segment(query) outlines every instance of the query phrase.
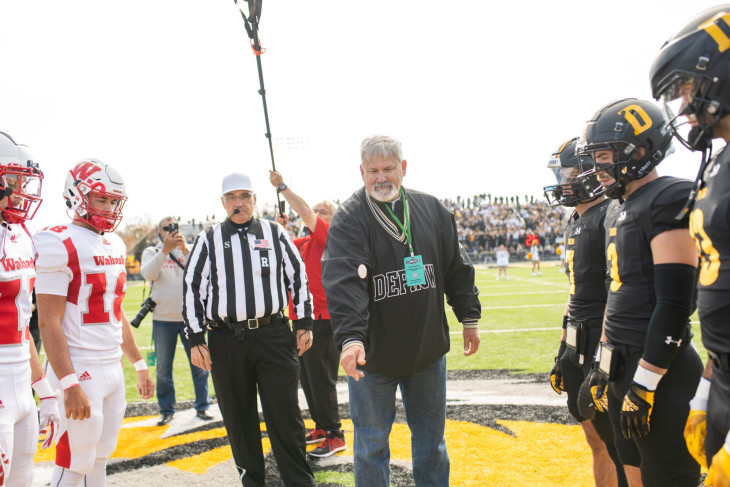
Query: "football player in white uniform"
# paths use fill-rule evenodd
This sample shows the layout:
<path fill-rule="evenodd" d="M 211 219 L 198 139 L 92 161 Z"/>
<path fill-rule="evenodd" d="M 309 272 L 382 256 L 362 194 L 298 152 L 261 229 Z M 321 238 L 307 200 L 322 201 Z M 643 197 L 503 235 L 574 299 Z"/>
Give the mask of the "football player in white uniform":
<path fill-rule="evenodd" d="M 123 354 L 137 370 L 137 390 L 144 400 L 154 395 L 154 384 L 135 342 L 129 322 L 122 309 L 122 301 L 126 292 L 125 245 L 113 232 L 122 219 L 122 210 L 126 197 L 123 179 L 111 166 L 94 159 L 87 159 L 80 162 L 69 172 L 63 195 L 73 223 L 45 228 L 33 237 L 38 253 L 36 291 L 40 330 L 52 370 L 48 371 L 49 380 L 58 392 L 61 417 L 61 430 L 56 452 L 56 461 L 51 486 L 104 486 L 106 482 L 106 462 L 115 449 L 126 406 L 124 377 L 120 360 Z"/>
<path fill-rule="evenodd" d="M 31 386 L 41 398 L 41 427 L 48 435 L 42 447 L 46 448 L 53 443 L 58 430 L 60 420 L 55 396 L 48 381 L 45 377 L 28 326 L 31 314 L 31 295 L 35 280 L 35 253 L 30 236 L 24 223 L 34 215 L 41 201 L 40 192 L 43 175 L 26 151 L 25 147 L 17 145 L 9 135 L 0 132 L 0 458 L 0 486 L 30 486 L 33 478 L 33 460 L 37 447 L 39 423 Z"/>

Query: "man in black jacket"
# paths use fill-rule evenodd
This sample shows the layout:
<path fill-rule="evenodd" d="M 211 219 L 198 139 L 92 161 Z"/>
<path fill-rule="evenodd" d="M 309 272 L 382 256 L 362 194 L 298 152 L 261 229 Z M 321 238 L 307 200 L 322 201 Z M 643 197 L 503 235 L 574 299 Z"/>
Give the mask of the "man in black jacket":
<path fill-rule="evenodd" d="M 350 407 L 355 431 L 354 446 L 355 483 L 359 485 L 389 486 L 389 435 L 395 415 L 395 389 L 400 388 L 412 438 L 413 476 L 416 485 L 447 486 L 449 481 L 449 461 L 444 438 L 446 395 L 446 354 L 449 349 L 449 329 L 445 313 L 444 294 L 463 327 L 464 355 L 475 354 L 479 346 L 478 320 L 482 314 L 474 279 L 474 268 L 458 242 L 454 217 L 435 197 L 400 186 L 408 164 L 403 158 L 400 142 L 388 136 L 374 136 L 364 140 L 361 147 L 361 174 L 365 185 L 343 204 L 333 218 L 323 259 L 323 281 L 336 343 L 342 351 L 340 362 L 349 379 Z"/>

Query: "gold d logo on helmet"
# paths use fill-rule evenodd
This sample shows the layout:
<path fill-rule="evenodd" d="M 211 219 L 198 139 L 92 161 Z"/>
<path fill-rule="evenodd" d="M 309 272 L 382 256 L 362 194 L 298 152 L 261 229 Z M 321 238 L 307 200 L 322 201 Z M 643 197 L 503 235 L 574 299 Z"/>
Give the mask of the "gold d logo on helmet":
<path fill-rule="evenodd" d="M 632 104 L 624 108 L 617 113 L 624 116 L 627 121 L 634 129 L 634 136 L 641 134 L 653 126 L 653 122 L 651 118 L 642 107 L 636 104 Z M 637 114 L 641 117 L 642 121 L 641 122 L 633 112 Z"/>

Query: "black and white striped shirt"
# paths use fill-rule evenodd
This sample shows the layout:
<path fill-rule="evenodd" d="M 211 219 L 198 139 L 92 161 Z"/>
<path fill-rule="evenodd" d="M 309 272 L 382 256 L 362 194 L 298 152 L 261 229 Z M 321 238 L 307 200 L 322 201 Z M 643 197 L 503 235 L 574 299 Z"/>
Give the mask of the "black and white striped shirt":
<path fill-rule="evenodd" d="M 193 344 L 203 343 L 204 321 L 233 322 L 270 316 L 284 309 L 288 303 L 287 291 L 291 293 L 297 316 L 312 318 L 311 297 L 303 261 L 286 231 L 277 223 L 263 219 L 254 218 L 246 224 L 240 226 L 228 220 L 199 233 L 189 257 L 183 281 L 183 312 L 187 333 Z"/>

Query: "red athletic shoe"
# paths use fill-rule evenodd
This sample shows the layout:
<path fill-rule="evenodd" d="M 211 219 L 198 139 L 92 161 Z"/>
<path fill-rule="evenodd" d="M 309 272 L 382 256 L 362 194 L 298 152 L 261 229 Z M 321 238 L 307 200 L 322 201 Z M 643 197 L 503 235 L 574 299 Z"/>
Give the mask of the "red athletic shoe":
<path fill-rule="evenodd" d="M 327 457 L 332 455 L 347 448 L 347 445 L 344 440 L 338 437 L 325 439 L 318 447 L 309 452 L 308 451 L 309 455 L 316 457 Z"/>
<path fill-rule="evenodd" d="M 325 430 L 315 428 L 310 431 L 306 436 L 306 444 L 310 444 L 319 443 L 326 439 L 327 435 Z"/>

